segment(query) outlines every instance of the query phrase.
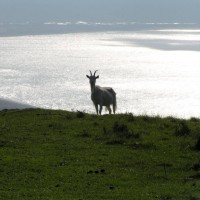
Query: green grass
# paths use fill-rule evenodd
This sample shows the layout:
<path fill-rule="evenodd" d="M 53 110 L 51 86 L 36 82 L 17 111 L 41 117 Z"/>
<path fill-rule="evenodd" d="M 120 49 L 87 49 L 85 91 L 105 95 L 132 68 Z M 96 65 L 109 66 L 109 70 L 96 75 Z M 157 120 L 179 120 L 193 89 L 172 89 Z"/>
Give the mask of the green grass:
<path fill-rule="evenodd" d="M 142 116 L 134 116 L 130 114 L 109 115 L 99 116 L 76 112 L 57 111 L 36 109 L 21 110 L 0 111 L 0 199 L 5 200 L 13 199 L 16 200 L 30 199 L 34 200 L 38 199 L 81 200 L 107 199 L 136 200 L 156 199 L 163 200 L 200 200 L 200 151 L 198 141 L 200 137 L 200 120 L 195 118 L 188 120 L 177 119 L 170 117 L 166 118 Z"/>

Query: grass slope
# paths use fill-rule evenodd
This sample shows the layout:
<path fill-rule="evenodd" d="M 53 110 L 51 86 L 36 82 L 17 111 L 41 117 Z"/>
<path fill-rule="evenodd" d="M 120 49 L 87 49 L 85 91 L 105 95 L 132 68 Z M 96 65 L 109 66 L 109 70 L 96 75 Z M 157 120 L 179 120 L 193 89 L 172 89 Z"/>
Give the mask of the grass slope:
<path fill-rule="evenodd" d="M 198 142 L 200 135 L 200 120 L 195 118 L 188 120 L 175 119 L 171 117 L 165 118 L 141 116 L 136 117 L 131 114 L 96 116 L 78 112 L 55 111 L 49 110 L 30 109 L 24 110 L 0 111 L 0 199 L 6 200 L 11 199 L 19 200 L 28 199 L 60 199 L 74 200 L 105 199 L 140 200 L 146 199 L 175 200 L 200 200 L 200 141 Z"/>

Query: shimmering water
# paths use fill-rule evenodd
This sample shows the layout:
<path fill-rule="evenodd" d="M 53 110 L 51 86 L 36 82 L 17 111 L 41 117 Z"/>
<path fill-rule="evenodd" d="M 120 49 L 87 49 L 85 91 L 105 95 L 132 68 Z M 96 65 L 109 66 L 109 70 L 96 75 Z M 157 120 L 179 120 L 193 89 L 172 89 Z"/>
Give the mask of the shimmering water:
<path fill-rule="evenodd" d="M 14 37 L 0 37 L 0 98 L 7 99 L 39 107 L 56 109 L 75 110 L 80 110 L 94 113 L 94 108 L 90 98 L 90 86 L 85 74 L 89 74 L 89 70 L 98 70 L 100 77 L 97 81 L 97 85 L 113 87 L 117 94 L 118 112 L 131 112 L 135 114 L 149 114 L 166 116 L 171 115 L 181 117 L 189 117 L 193 116 L 200 117 L 200 29 L 165 29 L 160 30 L 131 31 L 123 32 L 103 32 L 75 33 L 51 35 L 22 36 Z"/>

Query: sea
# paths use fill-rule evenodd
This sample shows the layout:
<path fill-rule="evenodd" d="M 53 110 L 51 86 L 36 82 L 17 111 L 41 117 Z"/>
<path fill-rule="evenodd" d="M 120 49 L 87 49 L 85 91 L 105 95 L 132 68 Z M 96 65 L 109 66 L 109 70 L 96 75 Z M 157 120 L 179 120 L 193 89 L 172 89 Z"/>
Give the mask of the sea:
<path fill-rule="evenodd" d="M 89 70 L 93 71 L 98 70 L 96 74 L 99 75 L 96 84 L 100 86 L 112 87 L 117 94 L 117 113 L 131 113 L 135 115 L 158 115 L 162 117 L 170 116 L 182 118 L 200 117 L 200 24 L 194 23 L 181 23 L 175 22 L 171 23 L 149 22 L 118 22 L 112 23 L 88 22 L 80 21 L 78 22 L 44 22 L 43 24 L 19 23 L 0 23 L 0 109 L 17 108 L 18 105 L 24 105 L 24 107 L 36 107 L 50 109 L 55 109 L 73 111 L 83 111 L 89 113 L 95 113 L 95 109 L 91 99 L 91 92 L 88 78 L 85 76 L 90 74 Z M 108 113 L 104 109 L 103 114 Z"/>

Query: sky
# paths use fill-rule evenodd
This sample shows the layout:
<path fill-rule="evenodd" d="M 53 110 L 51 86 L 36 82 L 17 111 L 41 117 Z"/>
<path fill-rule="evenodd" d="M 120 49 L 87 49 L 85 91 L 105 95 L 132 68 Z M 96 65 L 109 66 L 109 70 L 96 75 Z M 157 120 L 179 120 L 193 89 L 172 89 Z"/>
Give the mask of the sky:
<path fill-rule="evenodd" d="M 152 21 L 161 22 L 170 22 L 174 21 L 181 22 L 200 22 L 200 0 L 0 0 L 0 22 L 37 22 L 60 21 L 76 21 L 80 20 L 94 22 L 92 21 L 106 22 L 127 21 L 148 22 Z"/>

